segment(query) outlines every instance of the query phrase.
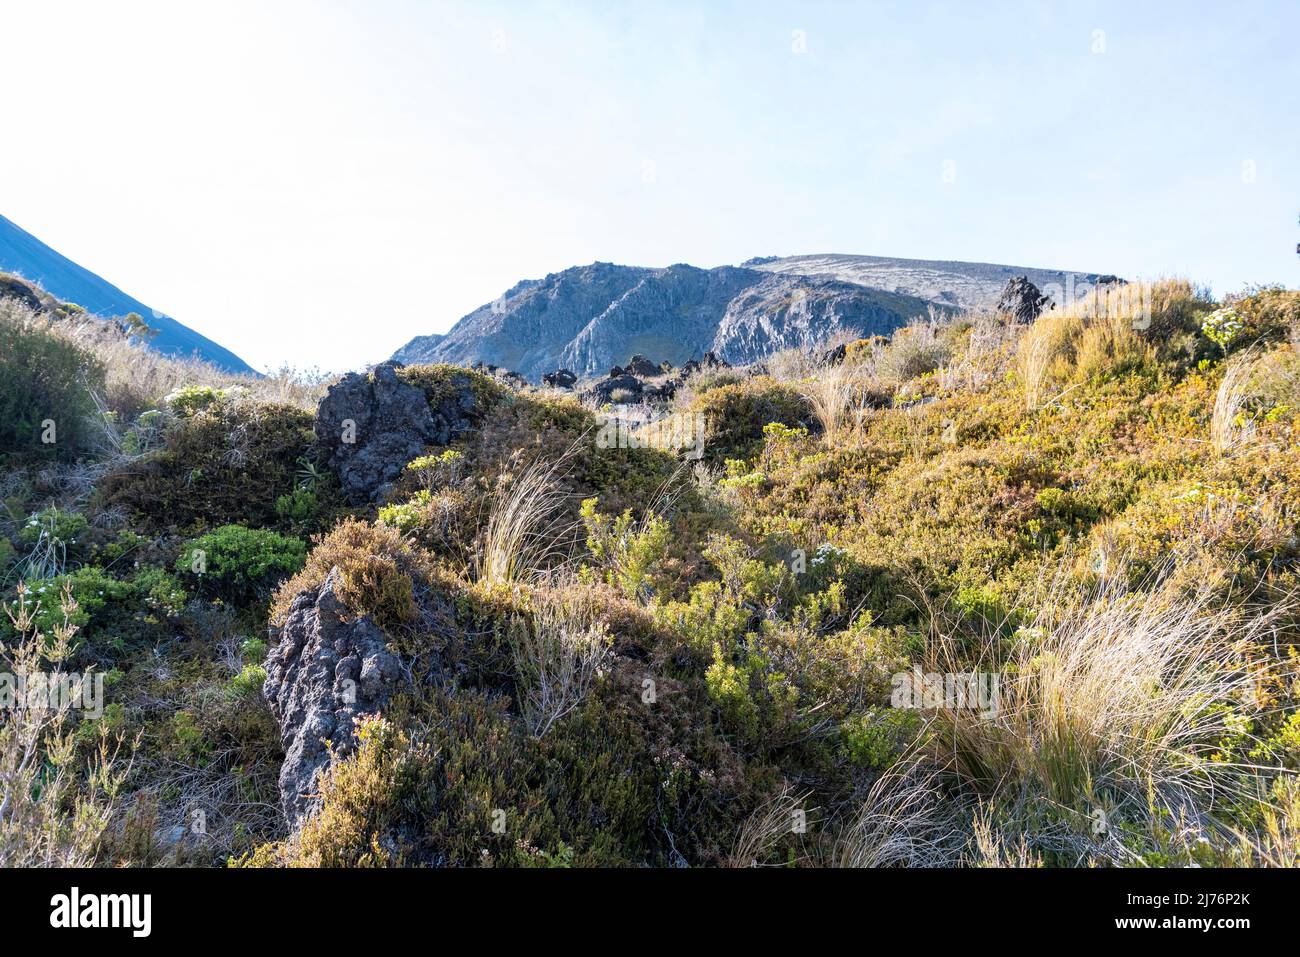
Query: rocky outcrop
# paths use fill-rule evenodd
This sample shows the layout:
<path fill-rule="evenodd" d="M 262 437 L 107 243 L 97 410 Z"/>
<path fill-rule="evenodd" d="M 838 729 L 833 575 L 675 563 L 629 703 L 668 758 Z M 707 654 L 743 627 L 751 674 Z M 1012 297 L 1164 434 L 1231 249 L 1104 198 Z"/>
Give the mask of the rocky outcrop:
<path fill-rule="evenodd" d="M 29 285 L 16 277 L 0 273 L 0 299 L 14 299 L 27 308 L 35 312 L 40 312 L 44 308 L 41 300 Z"/>
<path fill-rule="evenodd" d="M 1043 294 L 1039 288 L 1025 276 L 1019 276 L 1008 281 L 1003 289 L 995 308 L 999 312 L 1006 314 L 1019 323 L 1032 323 L 1052 302 L 1051 298 Z"/>
<path fill-rule="evenodd" d="M 336 755 L 346 755 L 352 749 L 354 724 L 360 715 L 381 711 L 403 678 L 402 661 L 386 649 L 384 633 L 365 616 L 354 621 L 337 595 L 338 572 L 335 568 L 318 588 L 300 593 L 292 603 L 283 625 L 272 629 L 272 637 L 279 639 L 267 657 L 264 693 L 279 724 L 286 755 L 278 781 L 283 810 L 292 829 L 313 809 L 318 775 L 330 762 L 329 744 Z"/>
<path fill-rule="evenodd" d="M 824 366 L 834 366 L 842 364 L 847 356 L 847 344 L 841 343 L 833 348 L 822 353 L 818 361 Z"/>
<path fill-rule="evenodd" d="M 558 388 L 568 389 L 572 389 L 578 380 L 578 378 L 571 370 L 565 369 L 560 369 L 550 373 L 544 374 L 542 378 L 545 385 Z"/>
<path fill-rule="evenodd" d="M 644 383 L 634 375 L 618 370 L 618 375 L 613 374 L 592 387 L 591 393 L 599 402 L 608 402 L 615 401 L 615 393 L 623 393 L 617 401 L 636 401 L 640 399 L 644 388 Z"/>
<path fill-rule="evenodd" d="M 349 373 L 330 388 L 318 405 L 314 430 L 329 467 L 336 472 L 349 503 L 361 504 L 378 499 L 409 461 L 422 454 L 428 446 L 441 446 L 475 427 L 480 411 L 468 374 L 453 377 L 450 392 L 433 406 L 423 390 L 399 378 L 400 363 L 390 361 L 375 367 L 369 374 Z"/>
<path fill-rule="evenodd" d="M 625 373 L 644 378 L 656 376 L 661 374 L 661 368 L 648 360 L 644 356 L 637 354 L 632 357 L 624 368 Z"/>
<path fill-rule="evenodd" d="M 726 368 L 731 368 L 731 363 L 721 358 L 713 351 L 707 351 L 700 360 L 690 359 L 682 366 L 682 376 L 688 376 L 706 370 L 716 370 Z"/>

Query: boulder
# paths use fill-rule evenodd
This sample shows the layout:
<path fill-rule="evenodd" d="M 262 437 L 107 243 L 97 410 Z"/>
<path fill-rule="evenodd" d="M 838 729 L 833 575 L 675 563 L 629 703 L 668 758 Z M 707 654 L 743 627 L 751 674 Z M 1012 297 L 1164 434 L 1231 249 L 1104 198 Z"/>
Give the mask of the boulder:
<path fill-rule="evenodd" d="M 42 302 L 29 285 L 17 278 L 9 275 L 0 273 L 0 299 L 8 298 L 15 299 L 24 306 L 36 312 L 42 311 L 43 307 Z"/>
<path fill-rule="evenodd" d="M 642 355 L 638 354 L 632 357 L 629 362 L 624 371 L 629 374 L 644 378 L 656 376 L 661 374 L 660 367 L 651 362 Z"/>
<path fill-rule="evenodd" d="M 571 371 L 567 369 L 560 369 L 553 372 L 544 374 L 543 379 L 544 384 L 549 386 L 567 389 L 572 389 L 577 381 L 577 376 Z"/>
<path fill-rule="evenodd" d="M 997 311 L 1009 315 L 1014 321 L 1027 324 L 1033 322 L 1052 301 L 1050 297 L 1044 295 L 1025 275 L 1009 280 L 1003 289 L 996 307 Z"/>
<path fill-rule="evenodd" d="M 337 595 L 339 571 L 335 568 L 317 588 L 304 591 L 293 600 L 283 625 L 272 628 L 272 638 L 278 640 L 266 658 L 267 679 L 262 690 L 279 725 L 286 756 L 279 775 L 279 789 L 283 810 L 291 828 L 295 828 L 315 807 L 319 773 L 330 764 L 329 741 L 336 755 L 347 755 L 353 747 L 354 725 L 360 715 L 382 711 L 405 673 L 400 659 L 386 648 L 384 633 L 366 616 L 354 620 Z"/>
<path fill-rule="evenodd" d="M 600 402 L 610 402 L 614 393 L 620 391 L 629 392 L 636 400 L 641 397 L 644 387 L 642 381 L 634 376 L 625 373 L 619 376 L 602 380 L 593 387 L 592 393 Z"/>
<path fill-rule="evenodd" d="M 731 368 L 731 363 L 721 358 L 714 351 L 707 351 L 700 360 L 690 359 L 682 367 L 682 375 L 689 375 L 704 370 L 713 370 L 725 368 Z"/>
<path fill-rule="evenodd" d="M 362 504 L 379 499 L 408 462 L 424 453 L 428 446 L 442 446 L 475 427 L 481 412 L 467 373 L 453 378 L 450 393 L 433 408 L 423 390 L 403 380 L 396 374 L 402 363 L 391 361 L 376 366 L 370 374 L 349 373 L 332 386 L 318 404 L 314 430 L 328 465 L 338 476 L 345 495 L 350 504 Z"/>
<path fill-rule="evenodd" d="M 646 385 L 643 390 L 642 398 L 654 401 L 667 401 L 672 399 L 681 385 L 680 380 L 668 380 L 657 384 Z"/>
<path fill-rule="evenodd" d="M 829 350 L 825 351 L 819 358 L 820 365 L 828 366 L 834 366 L 842 364 L 847 356 L 847 345 L 842 343 Z"/>

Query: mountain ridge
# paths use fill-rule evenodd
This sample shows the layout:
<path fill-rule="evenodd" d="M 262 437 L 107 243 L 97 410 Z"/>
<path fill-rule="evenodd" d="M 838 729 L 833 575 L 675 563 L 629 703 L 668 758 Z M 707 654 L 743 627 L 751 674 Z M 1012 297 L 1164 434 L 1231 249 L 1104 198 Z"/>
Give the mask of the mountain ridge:
<path fill-rule="evenodd" d="M 809 347 L 836 335 L 886 335 L 918 318 L 960 310 L 992 308 L 1007 280 L 1024 274 L 1041 287 L 1067 289 L 1071 281 L 1095 283 L 1103 274 L 992 264 L 833 254 L 756 258 L 740 264 L 704 268 L 682 263 L 661 267 L 626 266 L 601 261 L 518 282 L 495 300 L 463 316 L 448 332 L 414 337 L 392 355 L 402 362 L 484 363 L 511 369 L 535 381 L 548 372 L 565 367 L 581 375 L 598 374 L 636 354 L 680 364 L 710 351 L 734 363 L 755 362 L 785 347 Z"/>
<path fill-rule="evenodd" d="M 63 301 L 75 303 L 94 315 L 105 318 L 136 313 L 158 331 L 148 344 L 158 352 L 183 358 L 195 355 L 228 372 L 258 374 L 251 366 L 233 352 L 171 317 L 151 308 L 106 280 L 60 253 L 4 216 L 0 214 L 0 271 L 9 272 L 37 285 Z"/>

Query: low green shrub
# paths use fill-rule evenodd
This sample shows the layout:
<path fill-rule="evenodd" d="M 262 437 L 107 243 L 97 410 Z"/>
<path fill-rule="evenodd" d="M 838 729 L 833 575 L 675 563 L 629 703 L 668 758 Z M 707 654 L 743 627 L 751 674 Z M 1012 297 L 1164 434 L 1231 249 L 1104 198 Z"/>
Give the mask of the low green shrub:
<path fill-rule="evenodd" d="M 104 392 L 105 367 L 88 352 L 55 333 L 46 323 L 25 316 L 12 301 L 0 301 L 0 339 L 5 343 L 0 352 L 0 456 L 17 455 L 68 459 L 85 450 L 93 441 L 97 411 L 95 394 Z"/>
<path fill-rule="evenodd" d="M 221 399 L 167 424 L 162 448 L 113 469 L 99 483 L 98 490 L 102 506 L 128 509 L 149 530 L 174 529 L 191 533 L 230 523 L 264 527 L 286 520 L 307 522 L 311 519 L 310 501 L 298 493 L 299 461 L 308 455 L 315 441 L 312 415 L 292 406 Z"/>
<path fill-rule="evenodd" d="M 175 565 L 177 571 L 196 583 L 199 588 L 240 604 L 264 600 L 279 581 L 298 572 L 306 560 L 306 544 L 301 540 L 273 532 L 236 525 L 226 525 L 188 541 Z"/>

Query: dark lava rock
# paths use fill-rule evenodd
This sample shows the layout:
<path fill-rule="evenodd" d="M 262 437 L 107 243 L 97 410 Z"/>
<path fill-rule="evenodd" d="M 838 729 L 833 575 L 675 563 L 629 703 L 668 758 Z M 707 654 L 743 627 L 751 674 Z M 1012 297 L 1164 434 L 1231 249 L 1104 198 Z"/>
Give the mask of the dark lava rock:
<path fill-rule="evenodd" d="M 1051 298 L 1045 295 L 1024 275 L 1009 280 L 1003 290 L 995 309 L 1010 316 L 1016 321 L 1022 323 L 1032 323 L 1051 302 Z"/>
<path fill-rule="evenodd" d="M 279 639 L 266 658 L 267 679 L 262 690 L 279 725 L 286 756 L 279 775 L 279 788 L 284 814 L 293 828 L 314 809 L 318 775 L 330 762 L 327 740 L 340 757 L 351 752 L 355 722 L 360 715 L 381 712 L 403 677 L 402 661 L 386 649 L 384 633 L 366 616 L 354 620 L 336 594 L 339 572 L 335 568 L 318 588 L 300 593 L 293 601 L 283 626 L 272 628 L 272 637 Z"/>
<path fill-rule="evenodd" d="M 624 372 L 640 377 L 652 377 L 661 374 L 661 369 L 642 355 L 638 354 L 632 357 L 625 368 Z"/>
<path fill-rule="evenodd" d="M 0 299 L 8 298 L 16 300 L 31 310 L 38 312 L 42 311 L 43 305 L 40 299 L 27 284 L 11 276 L 0 274 Z"/>
<path fill-rule="evenodd" d="M 630 392 L 635 399 L 641 398 L 644 387 L 642 381 L 634 376 L 625 373 L 619 376 L 605 379 L 596 384 L 592 389 L 592 393 L 599 401 L 606 402 L 613 401 L 612 397 L 615 392 L 622 391 Z"/>
<path fill-rule="evenodd" d="M 424 453 L 428 446 L 442 446 L 476 426 L 481 412 L 468 373 L 452 378 L 452 391 L 433 408 L 422 389 L 402 380 L 397 373 L 402 364 L 391 361 L 376 366 L 369 375 L 351 372 L 330 388 L 318 405 L 314 429 L 329 466 L 335 471 L 350 504 L 361 504 L 378 499 L 408 462 Z"/>
<path fill-rule="evenodd" d="M 549 373 L 543 375 L 543 383 L 549 386 L 567 389 L 572 389 L 576 383 L 578 377 L 571 371 L 567 369 L 560 369 L 553 372 Z"/>

